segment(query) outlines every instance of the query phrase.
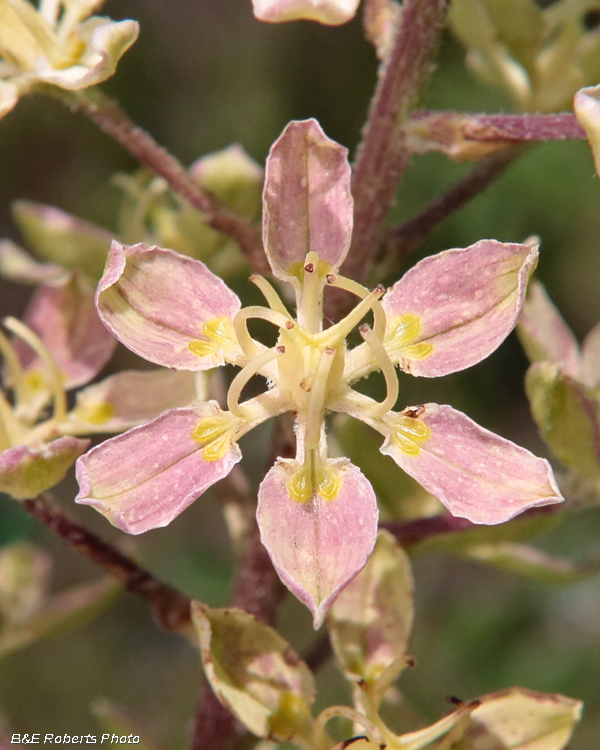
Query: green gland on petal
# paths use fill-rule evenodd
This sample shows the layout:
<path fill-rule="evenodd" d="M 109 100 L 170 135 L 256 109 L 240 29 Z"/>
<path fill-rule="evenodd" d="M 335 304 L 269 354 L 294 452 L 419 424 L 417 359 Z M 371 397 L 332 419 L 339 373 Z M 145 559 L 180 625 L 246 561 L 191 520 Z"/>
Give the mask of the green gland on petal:
<path fill-rule="evenodd" d="M 392 443 L 400 450 L 409 455 L 413 456 L 418 455 L 421 449 L 421 445 L 429 439 L 431 435 L 430 429 L 426 423 L 419 418 L 420 408 L 418 407 L 413 409 L 409 409 L 390 420 L 390 424 L 393 430 L 391 438 Z"/>
<path fill-rule="evenodd" d="M 76 407 L 75 414 L 77 418 L 83 422 L 89 423 L 93 425 L 101 425 L 112 419 L 115 414 L 115 409 L 113 405 L 107 402 L 98 401 L 80 404 Z"/>
<path fill-rule="evenodd" d="M 308 451 L 304 463 L 288 480 L 288 490 L 291 497 L 299 503 L 303 504 L 318 494 L 325 500 L 332 501 L 338 496 L 342 486 L 342 480 L 335 466 L 325 464 L 315 451 Z"/>
<path fill-rule="evenodd" d="M 192 438 L 202 445 L 202 456 L 207 461 L 216 461 L 226 455 L 230 448 L 231 444 L 234 440 L 234 431 L 237 426 L 238 420 L 229 412 L 222 412 L 214 416 L 206 417 L 200 420 L 192 432 Z"/>
<path fill-rule="evenodd" d="M 193 353 L 203 357 L 214 354 L 221 350 L 226 350 L 236 346 L 237 342 L 231 319 L 226 316 L 220 316 L 205 323 L 202 328 L 202 335 L 206 337 L 205 339 L 194 339 L 188 345 L 188 349 Z"/>

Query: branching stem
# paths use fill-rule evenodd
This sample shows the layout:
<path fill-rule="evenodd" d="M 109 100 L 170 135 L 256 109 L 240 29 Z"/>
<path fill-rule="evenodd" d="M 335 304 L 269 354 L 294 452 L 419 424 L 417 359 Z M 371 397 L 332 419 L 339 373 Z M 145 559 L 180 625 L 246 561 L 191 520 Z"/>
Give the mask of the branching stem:
<path fill-rule="evenodd" d="M 48 87 L 48 92 L 64 103 L 71 109 L 85 114 L 142 164 L 166 180 L 172 190 L 179 194 L 202 213 L 208 225 L 225 234 L 237 242 L 253 269 L 258 272 L 268 271 L 260 232 L 245 219 L 204 190 L 183 165 L 169 152 L 155 141 L 153 137 L 130 118 L 116 101 L 97 88 L 72 92 L 64 91 L 54 87 Z"/>

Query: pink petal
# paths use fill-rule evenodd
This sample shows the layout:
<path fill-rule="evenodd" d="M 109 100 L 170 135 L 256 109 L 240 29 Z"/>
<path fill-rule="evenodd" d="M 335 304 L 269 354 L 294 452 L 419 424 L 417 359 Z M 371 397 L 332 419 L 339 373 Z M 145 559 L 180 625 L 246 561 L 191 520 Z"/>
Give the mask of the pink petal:
<path fill-rule="evenodd" d="M 596 171 L 600 176 L 600 84 L 592 87 L 583 88 L 578 91 L 574 98 L 574 112 L 581 126 L 585 129 L 594 158 Z"/>
<path fill-rule="evenodd" d="M 463 249 L 452 249 L 420 261 L 387 293 L 382 302 L 389 319 L 386 347 L 393 360 L 413 375 L 436 377 L 464 369 L 479 362 L 492 353 L 514 328 L 523 305 L 527 281 L 537 262 L 537 249 L 526 245 L 501 243 L 494 240 L 483 240 Z M 419 316 L 420 329 L 415 337 L 399 346 L 394 343 L 392 336 L 401 315 Z M 401 347 L 427 341 L 433 347 L 427 356 L 413 358 Z"/>
<path fill-rule="evenodd" d="M 411 455 L 398 448 L 391 438 L 386 439 L 381 451 L 394 459 L 396 463 L 443 503 L 453 515 L 481 524 L 496 524 L 506 521 L 529 508 L 563 501 L 547 461 L 479 426 L 465 415 L 445 405 L 426 404 L 417 418 L 425 423 L 431 432 L 430 437 L 419 443 L 419 452 Z"/>
<path fill-rule="evenodd" d="M 580 353 L 578 344 L 572 332 L 563 319 L 558 310 L 551 301 L 543 285 L 539 282 L 534 282 L 530 286 L 522 314 L 519 320 L 518 333 L 527 355 L 532 362 L 544 361 L 546 360 L 563 364 L 563 370 L 572 376 L 577 377 L 579 370 Z"/>
<path fill-rule="evenodd" d="M 320 626 L 329 608 L 342 589 L 365 565 L 373 549 L 377 533 L 378 510 L 375 495 L 370 484 L 357 467 L 344 459 L 329 462 L 341 471 L 342 487 L 334 500 L 325 500 L 319 495 L 304 503 L 297 502 L 289 494 L 287 487 L 289 476 L 301 466 L 297 461 L 280 459 L 268 473 L 259 488 L 257 515 L 262 540 L 282 581 L 313 613 L 315 629 Z"/>
<path fill-rule="evenodd" d="M 196 399 L 196 375 L 190 372 L 161 369 L 149 371 L 123 371 L 107 378 L 78 392 L 75 409 L 69 414 L 69 432 L 87 433 L 92 432 L 118 432 L 151 420 L 167 409 L 188 406 Z"/>
<path fill-rule="evenodd" d="M 286 280 L 295 273 L 294 264 L 303 264 L 307 253 L 315 250 L 334 272 L 341 265 L 348 251 L 352 231 L 353 205 L 350 189 L 350 167 L 347 160 L 347 150 L 327 137 L 316 120 L 292 121 L 273 145 L 267 160 L 264 194 L 263 237 L 267 255 L 275 276 Z"/>
<path fill-rule="evenodd" d="M 358 6 L 359 0 L 253 0 L 254 15 L 260 20 L 268 22 L 280 22 L 296 20 L 311 20 L 330 25 L 338 25 L 346 22 L 353 18 Z"/>
<path fill-rule="evenodd" d="M 133 351 L 152 362 L 177 369 L 202 370 L 224 364 L 223 351 L 220 347 L 206 356 L 201 356 L 187 348 L 191 342 L 202 337 L 203 325 L 220 317 L 230 321 L 241 307 L 238 297 L 201 262 L 166 249 L 140 244 L 129 246 L 113 242 L 104 275 L 98 287 L 97 302 L 100 317 L 117 338 Z"/>
<path fill-rule="evenodd" d="M 50 285 L 42 285 L 33 296 L 23 320 L 42 340 L 48 348 L 64 377 L 63 385 L 68 389 L 77 387 L 88 382 L 101 370 L 113 353 L 116 341 L 100 320 L 94 305 L 94 291 L 90 284 L 76 272 Z M 15 348 L 26 370 L 46 368 L 33 351 L 20 340 L 15 340 Z"/>
<path fill-rule="evenodd" d="M 585 384 L 594 389 L 600 381 L 600 323 L 590 331 L 584 340 L 582 346 L 581 371 L 581 378 Z"/>
<path fill-rule="evenodd" d="M 237 444 L 233 444 L 223 458 L 213 461 L 203 459 L 201 446 L 192 436 L 192 432 L 201 418 L 216 414 L 219 408 L 214 401 L 196 407 L 170 410 L 151 422 L 104 442 L 79 459 L 75 468 L 80 490 L 75 502 L 93 506 L 108 518 L 111 523 L 127 533 L 136 534 L 167 525 L 209 487 L 228 474 L 241 457 Z"/>
<path fill-rule="evenodd" d="M 0 453 L 0 492 L 4 492 L 18 499 L 33 498 L 39 493 L 52 487 L 64 478 L 68 470 L 75 461 L 86 449 L 90 440 L 83 440 L 72 437 L 61 437 L 55 440 L 36 446 L 19 445 L 8 449 Z"/>

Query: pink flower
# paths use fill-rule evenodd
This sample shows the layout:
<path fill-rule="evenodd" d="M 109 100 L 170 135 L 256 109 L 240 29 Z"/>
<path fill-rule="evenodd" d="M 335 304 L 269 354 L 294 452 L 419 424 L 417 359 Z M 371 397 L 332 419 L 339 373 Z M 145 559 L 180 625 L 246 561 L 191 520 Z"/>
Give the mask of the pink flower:
<path fill-rule="evenodd" d="M 297 454 L 295 459 L 279 459 L 260 485 L 257 514 L 263 541 L 283 582 L 313 611 L 316 627 L 343 586 L 362 568 L 372 551 L 377 531 L 377 504 L 371 484 L 350 460 L 329 458 L 324 423 L 327 414 L 338 411 L 360 418 L 384 436 L 382 449 L 457 515 L 486 524 L 501 523 L 527 508 L 562 500 L 547 462 L 482 428 L 451 407 L 428 404 L 394 411 L 399 389 L 394 365 L 417 376 L 434 377 L 461 370 L 486 358 L 514 327 L 523 304 L 526 285 L 538 257 L 535 247 L 484 240 L 464 249 L 453 249 L 421 261 L 390 289 L 371 291 L 338 273 L 349 247 L 352 229 L 350 172 L 345 149 L 327 138 L 314 120 L 291 123 L 273 147 L 268 158 L 264 194 L 264 245 L 274 276 L 294 287 L 297 311 L 295 319 L 266 278 L 252 277 L 269 304 L 241 309 L 239 298 L 200 262 L 157 247 L 114 244 L 96 297 L 100 317 L 117 338 L 143 357 L 164 366 L 199 371 L 227 363 L 241 368 L 228 390 L 226 411 L 213 401 L 168 411 L 152 422 L 103 443 L 78 460 L 79 502 L 92 505 L 123 531 L 138 533 L 167 524 L 212 484 L 228 474 L 241 457 L 238 440 L 257 425 L 288 410 L 297 414 Z M 359 297 L 359 303 L 343 320 L 323 331 L 322 304 L 325 287 L 335 287 Z M 353 384 L 376 369 L 384 372 L 388 395 L 380 403 L 352 388 Z M 270 348 L 251 337 L 246 322 L 254 318 L 267 320 L 280 331 L 276 344 Z M 266 392 L 244 401 L 243 388 L 256 373 L 268 380 Z M 372 312 L 374 326 L 360 325 L 363 344 L 349 350 L 345 339 Z"/>
<path fill-rule="evenodd" d="M 53 281 L 41 286 L 33 296 L 23 322 L 10 318 L 4 320 L 4 326 L 17 337 L 12 341 L 0 331 L 0 353 L 4 359 L 5 389 L 0 391 L 0 490 L 18 499 L 32 497 L 60 481 L 78 456 L 85 451 L 90 442 L 73 436 L 101 432 L 117 432 L 148 420 L 167 407 L 189 403 L 195 396 L 194 378 L 191 374 L 166 371 L 120 373 L 78 392 L 74 408 L 68 409 L 66 392 L 86 384 L 97 375 L 112 354 L 116 341 L 102 324 L 95 309 L 93 288 L 82 277 L 53 268 Z"/>

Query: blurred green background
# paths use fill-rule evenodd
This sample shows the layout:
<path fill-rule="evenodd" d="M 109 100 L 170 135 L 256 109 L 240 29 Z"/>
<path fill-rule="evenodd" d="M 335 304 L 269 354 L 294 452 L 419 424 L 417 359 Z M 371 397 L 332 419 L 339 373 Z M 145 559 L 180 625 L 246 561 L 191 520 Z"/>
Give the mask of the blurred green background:
<path fill-rule="evenodd" d="M 116 77 L 105 85 L 135 119 L 186 163 L 237 141 L 260 163 L 288 120 L 316 116 L 329 136 L 355 149 L 376 78 L 376 60 L 357 20 L 337 29 L 302 22 L 273 26 L 254 21 L 248 0 L 110 0 L 104 12 L 115 19 L 133 17 L 141 22 L 141 37 L 123 59 Z M 571 750 L 598 750 L 600 733 L 600 577 L 562 588 L 543 585 L 437 554 L 415 559 L 417 617 L 413 645 L 418 667 L 402 678 L 403 702 L 397 714 L 398 721 L 433 720 L 448 709 L 446 695 L 468 698 L 517 684 L 533 689 L 559 692 L 586 700 L 585 718 L 572 743 Z M 144 602 L 126 596 L 89 626 L 14 654 L 0 663 L 0 708 L 13 732 L 96 733 L 103 731 L 89 708 L 99 698 L 107 698 L 128 713 L 142 738 L 158 747 L 184 746 L 201 681 L 198 654 L 185 640 L 155 628 Z M 579 337 L 600 320 L 600 187 L 586 143 L 536 145 L 493 186 L 441 226 L 406 264 L 446 248 L 464 246 L 485 237 L 518 242 L 535 233 L 543 239 L 538 275 Z M 48 99 L 25 99 L 0 124 L 0 237 L 19 239 L 8 208 L 18 198 L 48 203 L 114 229 L 119 193 L 110 180 L 114 172 L 134 169 L 135 163 L 93 125 Z M 233 562 L 218 501 L 209 492 L 168 528 L 126 539 L 92 510 L 73 507 L 74 481 L 69 478 L 60 489 L 63 507 L 135 556 L 142 564 L 191 595 L 217 606 L 226 603 Z M 522 385 L 527 363 L 514 335 L 490 358 L 467 372 L 432 381 L 401 379 L 406 404 L 435 401 L 454 405 L 482 424 L 544 456 L 545 451 L 530 417 Z M 485 89 L 463 69 L 463 51 L 446 36 L 424 107 L 509 113 L 511 105 L 501 94 Z M 53 583 L 57 590 L 98 573 L 31 521 L 12 501 L 0 500 L 0 542 L 26 537 L 52 552 L 56 561 Z M 408 219 L 470 168 L 437 155 L 416 158 L 400 189 L 392 221 Z M 588 511 L 538 540 L 541 547 L 580 559 L 599 552 L 600 511 Z M 282 631 L 302 653 L 315 638 L 307 611 L 289 597 L 281 612 Z M 0 282 L 1 315 L 21 313 L 31 292 L 27 288 Z M 331 663 L 320 672 L 321 705 L 349 698 Z M 252 451 L 245 460 L 256 480 L 265 458 Z M 124 353 L 118 363 L 132 362 Z"/>

